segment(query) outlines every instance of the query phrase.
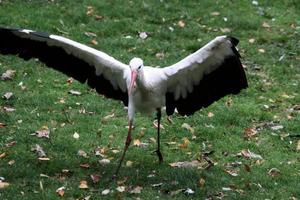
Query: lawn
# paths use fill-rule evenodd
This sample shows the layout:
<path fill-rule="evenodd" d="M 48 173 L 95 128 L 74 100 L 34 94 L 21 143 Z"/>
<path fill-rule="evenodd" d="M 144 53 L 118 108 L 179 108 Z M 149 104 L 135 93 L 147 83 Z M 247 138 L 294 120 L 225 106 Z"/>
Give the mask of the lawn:
<path fill-rule="evenodd" d="M 238 95 L 225 97 L 207 108 L 199 111 L 189 118 L 173 114 L 171 124 L 164 113 L 162 122 L 164 127 L 161 134 L 164 163 L 159 164 L 156 156 L 152 154 L 156 147 L 156 130 L 153 126 L 154 116 L 137 115 L 134 132 L 134 143 L 130 147 L 117 180 L 111 179 L 120 158 L 127 132 L 127 115 L 123 103 L 105 98 L 89 88 L 62 74 L 46 67 L 36 59 L 25 61 L 14 56 L 0 56 L 0 75 L 9 70 L 15 71 L 11 80 L 0 80 L 0 199 L 167 199 L 300 199 L 300 97 L 299 93 L 300 67 L 300 5 L 297 0 L 252 1 L 248 0 L 234 1 L 226 0 L 206 1 L 178 0 L 167 1 L 163 0 L 128 1 L 116 0 L 109 1 L 97 0 L 70 1 L 60 0 L 10 0 L 1 0 L 0 5 L 0 26 L 26 28 L 64 36 L 103 51 L 125 63 L 135 56 L 143 58 L 146 65 L 159 66 L 167 66 L 178 61 L 193 52 L 218 35 L 231 35 L 237 37 L 240 41 L 238 48 L 248 77 L 249 87 Z M 36 151 L 36 145 L 42 147 L 46 155 L 44 159 L 39 159 Z M 71 95 L 70 90 L 80 91 L 81 95 Z M 185 166 L 180 168 L 175 166 L 179 162 L 185 162 Z M 12 98 L 1 97 L 12 91 Z M 142 32 L 147 34 L 146 38 L 139 37 Z"/>

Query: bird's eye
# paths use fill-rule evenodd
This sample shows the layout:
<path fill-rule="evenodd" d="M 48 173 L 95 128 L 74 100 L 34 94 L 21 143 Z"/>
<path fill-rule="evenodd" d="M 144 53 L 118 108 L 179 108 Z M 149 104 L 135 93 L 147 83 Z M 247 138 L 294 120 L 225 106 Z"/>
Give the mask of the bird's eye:
<path fill-rule="evenodd" d="M 138 69 L 141 69 L 142 66 L 139 66 Z"/>

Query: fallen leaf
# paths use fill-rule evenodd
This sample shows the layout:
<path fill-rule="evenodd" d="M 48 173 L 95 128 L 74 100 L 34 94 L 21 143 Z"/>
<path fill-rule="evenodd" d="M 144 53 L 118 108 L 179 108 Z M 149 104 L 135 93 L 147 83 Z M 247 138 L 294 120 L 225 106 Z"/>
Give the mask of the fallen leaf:
<path fill-rule="evenodd" d="M 60 197 L 63 197 L 65 192 L 65 187 L 61 187 L 57 189 L 56 192 Z"/>
<path fill-rule="evenodd" d="M 249 139 L 256 135 L 258 133 L 256 129 L 254 128 L 247 128 L 245 129 L 244 130 L 244 137 L 245 139 Z"/>
<path fill-rule="evenodd" d="M 0 182 L 0 189 L 7 188 L 10 184 L 7 182 Z"/>
<path fill-rule="evenodd" d="M 31 150 L 37 153 L 38 157 L 41 158 L 46 158 L 46 154 L 43 149 L 40 145 L 36 144 L 35 147 L 34 146 Z"/>
<path fill-rule="evenodd" d="M 129 167 L 131 167 L 133 164 L 133 162 L 129 160 L 126 162 L 126 166 Z"/>
<path fill-rule="evenodd" d="M 110 193 L 110 189 L 106 189 L 101 192 L 102 195 L 106 195 Z"/>
<path fill-rule="evenodd" d="M 164 184 L 162 183 L 159 183 L 155 184 L 150 185 L 155 188 L 158 187 L 160 187 Z"/>
<path fill-rule="evenodd" d="M 242 156 L 246 158 L 255 159 L 261 160 L 263 159 L 261 155 L 256 154 L 252 152 L 248 149 L 246 151 L 245 149 L 243 150 L 239 153 L 238 152 L 237 156 Z"/>
<path fill-rule="evenodd" d="M 12 141 L 10 142 L 5 144 L 6 147 L 11 147 L 15 145 L 16 145 L 17 142 L 16 141 Z"/>
<path fill-rule="evenodd" d="M 297 151 L 300 151 L 300 140 L 298 140 L 297 145 Z"/>
<path fill-rule="evenodd" d="M 6 155 L 6 153 L 1 153 L 0 156 L 0 158 L 4 158 Z"/>
<path fill-rule="evenodd" d="M 97 34 L 96 34 L 92 32 L 85 32 L 84 34 L 89 37 L 97 37 Z"/>
<path fill-rule="evenodd" d="M 11 80 L 15 74 L 16 71 L 14 70 L 9 70 L 11 69 L 7 70 L 5 70 L 7 71 L 2 74 L 0 79 L 3 80 Z"/>
<path fill-rule="evenodd" d="M 7 124 L 1 123 L 0 124 L 0 128 L 4 128 L 6 125 Z"/>
<path fill-rule="evenodd" d="M 183 192 L 184 191 L 186 190 L 184 189 L 178 189 L 174 191 L 172 191 L 171 190 L 170 195 L 173 196 L 177 195 Z"/>
<path fill-rule="evenodd" d="M 140 186 L 136 186 L 136 187 L 129 191 L 129 193 L 134 194 L 140 194 L 142 189 L 144 188 Z"/>
<path fill-rule="evenodd" d="M 84 164 L 80 164 L 80 167 L 84 169 L 86 169 L 90 168 L 90 165 L 87 163 L 82 163 Z"/>
<path fill-rule="evenodd" d="M 83 180 L 81 180 L 79 186 L 80 189 L 87 189 L 88 187 L 87 181 Z"/>
<path fill-rule="evenodd" d="M 276 131 L 284 128 L 282 125 L 277 125 L 270 127 L 272 130 Z"/>
<path fill-rule="evenodd" d="M 82 157 L 87 158 L 87 153 L 83 150 L 78 150 L 77 155 Z"/>
<path fill-rule="evenodd" d="M 98 44 L 97 40 L 95 39 L 94 39 L 90 41 L 91 44 L 96 45 Z"/>
<path fill-rule="evenodd" d="M 188 188 L 182 193 L 184 193 L 190 195 L 195 193 L 192 189 Z"/>
<path fill-rule="evenodd" d="M 118 186 L 116 189 L 117 191 L 121 193 L 125 191 L 126 187 L 124 186 Z"/>
<path fill-rule="evenodd" d="M 94 8 L 91 6 L 87 6 L 86 16 L 87 14 L 87 16 L 91 16 L 94 12 Z"/>
<path fill-rule="evenodd" d="M 139 38 L 143 39 L 143 40 L 147 38 L 148 36 L 149 35 L 145 32 L 140 32 L 139 34 Z"/>
<path fill-rule="evenodd" d="M 100 15 L 95 15 L 95 20 L 99 21 L 103 19 L 104 17 Z"/>
<path fill-rule="evenodd" d="M 113 113 L 111 114 L 110 114 L 102 118 L 102 121 L 108 121 L 110 119 L 115 117 L 115 114 Z"/>
<path fill-rule="evenodd" d="M 50 159 L 51 158 L 43 157 L 39 157 L 38 160 L 45 161 L 49 161 Z"/>
<path fill-rule="evenodd" d="M 79 135 L 76 131 L 73 135 L 74 140 L 75 139 L 79 139 L 80 136 Z"/>
<path fill-rule="evenodd" d="M 183 123 L 181 127 L 186 129 L 192 133 L 193 135 L 195 132 L 194 128 L 187 123 Z"/>
<path fill-rule="evenodd" d="M 209 13 L 213 16 L 219 16 L 220 14 L 221 13 L 216 11 L 214 12 Z"/>
<path fill-rule="evenodd" d="M 12 98 L 13 94 L 12 92 L 6 92 L 3 96 L 4 99 L 8 100 Z"/>
<path fill-rule="evenodd" d="M 177 25 L 181 28 L 184 28 L 186 24 L 185 23 L 183 20 L 179 20 L 181 21 L 178 21 Z"/>
<path fill-rule="evenodd" d="M 229 28 L 220 28 L 221 32 L 224 33 L 230 33 L 232 30 Z"/>
<path fill-rule="evenodd" d="M 251 38 L 247 41 L 250 41 L 248 42 L 252 44 L 256 41 L 255 40 L 254 38 Z"/>
<path fill-rule="evenodd" d="M 3 109 L 5 112 L 12 112 L 16 110 L 17 109 L 15 109 L 11 107 L 4 106 Z"/>
<path fill-rule="evenodd" d="M 273 177 L 281 175 L 280 174 L 280 170 L 276 168 L 273 168 L 268 171 L 268 175 Z"/>
<path fill-rule="evenodd" d="M 271 27 L 267 22 L 263 22 L 262 25 L 263 28 L 271 28 Z"/>
<path fill-rule="evenodd" d="M 71 90 L 67 93 L 74 95 L 74 96 L 78 96 L 82 94 L 81 92 L 75 90 Z"/>
<path fill-rule="evenodd" d="M 190 141 L 188 140 L 189 139 L 185 137 L 181 140 L 183 140 L 183 143 L 178 146 L 182 149 L 186 149 L 190 143 Z"/>
<path fill-rule="evenodd" d="M 9 164 L 10 166 L 14 164 L 15 164 L 15 160 L 11 160 L 8 162 L 8 166 Z"/>
<path fill-rule="evenodd" d="M 224 171 L 232 176 L 236 177 L 237 175 L 238 177 L 238 172 L 235 170 L 231 169 L 228 169 L 224 170 Z"/>
<path fill-rule="evenodd" d="M 185 168 L 190 168 L 199 167 L 200 162 L 197 160 L 192 160 L 194 161 L 190 161 L 176 162 L 168 164 L 172 167 Z"/>
<path fill-rule="evenodd" d="M 266 52 L 265 49 L 263 49 L 261 48 L 257 50 L 261 53 L 265 53 Z"/>
<path fill-rule="evenodd" d="M 40 138 L 46 137 L 44 138 L 51 138 L 49 137 L 50 131 L 47 127 L 47 129 L 43 129 L 35 131 L 34 135 L 35 135 Z"/>
<path fill-rule="evenodd" d="M 153 122 L 153 127 L 157 129 L 158 127 L 158 122 L 159 121 L 155 120 Z M 160 129 L 165 129 L 163 125 L 162 124 L 161 122 L 160 124 Z"/>
<path fill-rule="evenodd" d="M 110 160 L 108 159 L 101 159 L 103 160 L 99 160 L 99 162 L 102 166 L 106 165 L 110 163 Z"/>
<path fill-rule="evenodd" d="M 209 112 L 207 116 L 210 118 L 214 117 L 214 113 L 210 112 Z"/>
<path fill-rule="evenodd" d="M 92 179 L 93 183 L 98 183 L 100 180 L 100 176 L 96 174 L 91 174 L 90 177 Z"/>
<path fill-rule="evenodd" d="M 133 142 L 133 145 L 136 146 L 140 146 L 141 145 L 141 141 L 139 139 L 135 139 Z"/>
<path fill-rule="evenodd" d="M 165 54 L 161 52 L 157 53 L 156 52 L 155 57 L 158 58 L 160 60 L 164 58 L 165 56 Z"/>
<path fill-rule="evenodd" d="M 204 188 L 205 184 L 205 179 L 201 178 L 200 178 L 198 182 L 198 186 L 201 188 Z"/>

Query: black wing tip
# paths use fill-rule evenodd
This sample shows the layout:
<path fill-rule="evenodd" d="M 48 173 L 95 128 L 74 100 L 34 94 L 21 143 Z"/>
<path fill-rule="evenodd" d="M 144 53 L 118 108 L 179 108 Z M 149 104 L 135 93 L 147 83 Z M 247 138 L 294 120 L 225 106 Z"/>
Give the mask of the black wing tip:
<path fill-rule="evenodd" d="M 227 37 L 234 46 L 237 46 L 239 42 L 240 41 L 236 38 L 232 36 L 227 36 Z"/>
<path fill-rule="evenodd" d="M 16 32 L 25 32 L 25 30 L 31 31 L 28 33 L 39 37 L 47 38 L 51 38 L 50 37 L 51 34 L 44 32 L 40 32 L 29 29 L 19 28 L 12 28 L 8 27 L 0 26 L 0 31 Z"/>

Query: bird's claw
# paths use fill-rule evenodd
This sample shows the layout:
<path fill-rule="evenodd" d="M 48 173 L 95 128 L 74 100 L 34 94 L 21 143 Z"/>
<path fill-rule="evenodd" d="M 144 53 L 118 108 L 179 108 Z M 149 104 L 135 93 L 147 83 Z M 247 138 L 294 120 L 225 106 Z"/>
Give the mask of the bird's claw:
<path fill-rule="evenodd" d="M 155 152 L 154 150 L 152 154 L 156 154 L 157 155 L 159 159 L 159 163 L 162 163 L 163 161 L 163 157 L 161 152 L 159 151 L 161 150 L 155 150 Z"/>

